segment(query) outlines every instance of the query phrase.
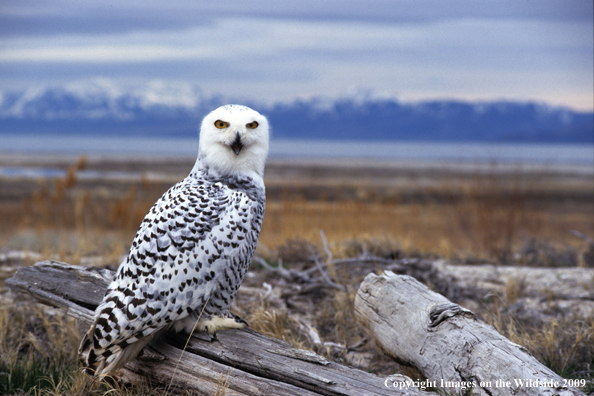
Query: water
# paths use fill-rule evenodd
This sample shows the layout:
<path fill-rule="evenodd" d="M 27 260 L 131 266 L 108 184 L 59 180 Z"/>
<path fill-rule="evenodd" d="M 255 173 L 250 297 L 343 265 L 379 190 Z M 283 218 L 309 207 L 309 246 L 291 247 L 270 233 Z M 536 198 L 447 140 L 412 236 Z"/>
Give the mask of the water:
<path fill-rule="evenodd" d="M 464 164 L 471 166 L 484 165 L 495 163 L 501 165 L 519 165 L 523 167 L 572 168 L 580 168 L 580 173 L 594 173 L 594 146 L 586 144 L 551 144 L 455 143 L 378 141 L 352 141 L 298 140 L 276 139 L 271 139 L 269 159 L 355 160 L 379 160 L 385 162 Z M 35 154 L 61 154 L 75 156 L 82 155 L 134 156 L 143 155 L 187 157 L 195 157 L 198 145 L 198 137 L 191 139 L 170 139 L 127 137 L 26 136 L 0 136 L 0 156 L 4 153 Z M 0 177 L 50 177 L 63 176 L 63 170 L 51 168 L 0 167 Z M 98 177 L 123 178 L 135 176 L 120 173 L 116 175 L 80 174 L 79 177 Z"/>
<path fill-rule="evenodd" d="M 565 164 L 594 165 L 594 147 L 589 144 L 479 143 L 404 142 L 392 141 L 353 141 L 299 140 L 277 139 L 273 137 L 270 146 L 270 158 L 313 158 L 317 159 L 356 158 L 386 160 L 410 160 L 464 162 L 486 163 L 490 162 L 559 165 Z M 163 156 L 182 156 L 193 157 L 197 154 L 198 138 L 186 139 L 126 137 L 28 136 L 8 136 L 0 135 L 0 153 L 5 152 L 17 153 L 110 155 L 143 154 L 151 154 Z"/>
<path fill-rule="evenodd" d="M 506 163 L 553 165 L 594 165 L 594 149 L 593 145 L 557 144 L 527 144 L 477 143 L 397 142 L 396 141 L 380 142 L 358 142 L 348 141 L 342 142 L 322 141 L 280 140 L 271 142 L 271 157 L 351 158 L 366 158 L 386 160 L 412 160 L 441 162 Z"/>

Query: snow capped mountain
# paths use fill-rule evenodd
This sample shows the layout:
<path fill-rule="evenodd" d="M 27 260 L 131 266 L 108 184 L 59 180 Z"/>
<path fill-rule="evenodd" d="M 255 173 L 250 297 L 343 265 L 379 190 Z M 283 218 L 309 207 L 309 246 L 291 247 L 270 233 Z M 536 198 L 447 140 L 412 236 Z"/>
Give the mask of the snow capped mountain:
<path fill-rule="evenodd" d="M 194 110 L 205 98 L 201 91 L 196 87 L 183 84 L 174 84 L 158 81 L 154 81 L 144 86 L 135 86 L 129 89 L 125 89 L 107 80 L 94 80 L 89 83 L 78 82 L 59 87 L 32 88 L 22 92 L 3 93 L 0 97 L 0 118 L 41 119 L 49 120 L 82 118 L 91 119 L 102 119 L 131 120 L 143 113 L 158 111 L 165 113 Z"/>
<path fill-rule="evenodd" d="M 355 95 L 349 98 L 322 98 L 264 105 L 242 102 L 257 109 L 268 116 L 274 129 L 274 136 L 288 138 L 392 140 L 572 142 L 594 143 L 594 114 L 576 112 L 568 109 L 551 107 L 544 104 L 503 101 L 473 103 L 448 100 L 403 103 L 394 99 L 369 95 Z M 18 92 L 0 92 L 0 133 L 85 134 L 91 135 L 106 134 L 186 137 L 195 136 L 201 117 L 219 105 L 236 101 L 232 99 L 206 95 L 197 87 L 189 84 L 154 81 L 142 86 L 122 86 L 107 80 L 94 80 L 90 82 L 77 82 L 63 86 L 33 88 Z"/>

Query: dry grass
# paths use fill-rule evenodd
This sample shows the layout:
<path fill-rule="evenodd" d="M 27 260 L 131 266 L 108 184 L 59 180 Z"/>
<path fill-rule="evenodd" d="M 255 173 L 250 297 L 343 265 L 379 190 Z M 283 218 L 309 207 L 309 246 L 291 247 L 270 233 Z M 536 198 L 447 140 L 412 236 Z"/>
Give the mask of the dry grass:
<path fill-rule="evenodd" d="M 267 181 L 268 202 L 260 240 L 260 249 L 275 250 L 291 239 L 318 240 L 318 231 L 323 229 L 331 244 L 340 244 L 346 240 L 357 239 L 389 241 L 398 254 L 422 254 L 462 260 L 486 260 L 503 263 L 511 262 L 515 253 L 531 240 L 547 241 L 558 249 L 572 247 L 582 253 L 587 245 L 569 233 L 573 228 L 594 239 L 594 207 L 591 202 L 594 181 L 586 177 L 562 184 L 563 175 L 556 177 L 521 173 L 502 173 L 494 172 L 437 177 L 430 182 L 414 179 L 404 186 L 390 186 L 391 179 L 365 184 L 365 178 L 336 182 L 331 179 L 300 179 L 279 181 L 273 178 Z M 58 178 L 51 182 L 44 180 L 28 185 L 19 200 L 0 201 L 0 237 L 7 243 L 17 232 L 71 230 L 78 235 L 109 232 L 119 233 L 117 240 L 124 242 L 120 249 L 125 249 L 143 218 L 155 201 L 173 182 L 151 182 L 145 177 L 126 183 L 115 181 L 106 184 L 79 180 L 78 172 L 87 166 L 86 158 L 82 157 L 69 168 L 64 178 Z"/>
<path fill-rule="evenodd" d="M 544 323 L 523 323 L 512 315 L 503 315 L 496 302 L 490 313 L 484 314 L 487 322 L 503 335 L 513 342 L 526 347 L 535 358 L 565 378 L 586 378 L 592 382 L 594 378 L 594 371 L 591 367 L 594 363 L 594 317 L 587 320 L 577 318 L 551 319 Z"/>
<path fill-rule="evenodd" d="M 581 251 L 587 248 L 581 241 L 571 236 L 569 230 L 591 230 L 593 221 L 587 207 L 582 208 L 586 216 L 573 213 L 555 213 L 545 209 L 519 209 L 504 202 L 489 204 L 470 199 L 454 204 L 413 204 L 401 205 L 389 203 L 285 201 L 268 203 L 260 244 L 272 249 L 281 246 L 289 239 L 303 238 L 316 241 L 319 230 L 323 230 L 332 244 L 341 244 L 346 240 L 362 239 L 383 241 L 379 245 L 391 244 L 393 251 L 402 255 L 421 254 L 462 260 L 475 259 L 507 263 L 513 258 L 513 253 L 517 251 L 532 238 L 553 241 L 559 247 L 573 247 Z"/>
<path fill-rule="evenodd" d="M 252 323 L 251 328 L 266 335 L 282 340 L 289 343 L 296 348 L 303 349 L 308 349 L 306 342 L 300 333 L 299 328 L 299 324 L 291 317 L 287 311 L 279 311 L 261 306 L 247 316 L 248 323 Z"/>
<path fill-rule="evenodd" d="M 339 181 L 267 180 L 268 203 L 258 251 L 272 262 L 293 266 L 307 261 L 311 255 L 309 240 L 317 253 L 324 256 L 318 231 L 323 229 L 334 257 L 355 257 L 366 253 L 387 258 L 411 256 L 442 257 L 465 262 L 487 261 L 501 264 L 548 265 L 594 265 L 587 260 L 588 244 L 570 234 L 574 228 L 594 240 L 594 207 L 588 200 L 594 181 L 587 179 L 569 187 L 546 178 L 533 180 L 530 174 L 501 174 L 452 176 L 428 183 L 408 184 L 403 188 L 384 181 L 379 183 L 343 178 Z M 44 257 L 78 264 L 90 257 L 95 257 L 94 265 L 115 267 L 126 252 L 139 223 L 156 199 L 173 183 L 150 182 L 145 177 L 130 183 L 81 181 L 77 174 L 88 165 L 82 157 L 61 179 L 22 183 L 2 181 L 5 191 L 23 189 L 19 199 L 0 199 L 0 247 L 36 251 Z M 0 373 L 0 394 L 62 395 L 99 394 L 131 395 L 135 394 L 158 395 L 163 393 L 141 384 L 128 388 L 92 382 L 79 372 L 76 354 L 80 333 L 76 324 L 52 311 L 41 312 L 32 305 L 4 305 L 0 309 Z M 261 301 L 236 305 L 236 311 L 258 331 L 289 342 L 297 347 L 311 349 L 339 362 L 364 367 L 381 375 L 400 372 L 418 379 L 420 374 L 401 367 L 380 354 L 353 316 L 354 295 L 365 271 L 379 271 L 380 267 L 354 268 L 346 266 L 329 271 L 333 280 L 344 286 L 344 290 L 326 290 L 295 297 L 292 310 L 280 309 Z M 543 326 L 530 326 L 506 315 L 497 300 L 480 314 L 499 331 L 514 342 L 526 346 L 535 357 L 562 375 L 591 379 L 594 360 L 594 321 L 552 321 Z M 315 345 L 304 330 L 304 311 L 317 312 L 311 323 L 327 347 Z M 511 304 L 522 296 L 522 281 L 516 280 L 506 283 L 506 304 Z M 1 271 L 0 291 L 4 290 L 3 281 L 15 268 Z M 221 377 L 218 394 L 224 394 L 226 379 Z"/>
<path fill-rule="evenodd" d="M 16 305 L 6 304 L 0 309 L 0 395 L 11 395 L 60 396 L 73 395 L 101 395 L 112 394 L 121 396 L 144 395 L 162 396 L 166 394 L 163 390 L 153 389 L 148 385 L 141 383 L 130 386 L 123 386 L 116 383 L 109 384 L 91 379 L 80 370 L 77 353 L 81 332 L 78 324 L 62 312 L 42 307 L 30 302 L 21 302 Z"/>

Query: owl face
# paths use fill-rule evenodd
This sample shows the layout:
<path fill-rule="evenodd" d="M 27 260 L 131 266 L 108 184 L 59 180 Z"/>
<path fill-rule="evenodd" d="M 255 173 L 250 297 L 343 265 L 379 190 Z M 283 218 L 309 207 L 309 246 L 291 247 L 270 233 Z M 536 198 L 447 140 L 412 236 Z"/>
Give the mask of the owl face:
<path fill-rule="evenodd" d="M 218 108 L 206 116 L 201 124 L 200 136 L 199 155 L 204 164 L 215 169 L 222 174 L 246 174 L 253 172 L 262 175 L 266 158 L 268 152 L 269 128 L 267 119 L 257 112 L 247 107 L 239 105 L 226 105 Z"/>

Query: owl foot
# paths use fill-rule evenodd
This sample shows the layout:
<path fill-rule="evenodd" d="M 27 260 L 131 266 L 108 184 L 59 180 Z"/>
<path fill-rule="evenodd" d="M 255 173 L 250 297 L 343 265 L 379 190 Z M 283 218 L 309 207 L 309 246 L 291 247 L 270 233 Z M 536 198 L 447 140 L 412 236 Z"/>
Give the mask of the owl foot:
<path fill-rule="evenodd" d="M 213 335 L 217 332 L 221 330 L 228 329 L 239 329 L 244 328 L 248 326 L 247 322 L 235 315 L 229 314 L 225 316 L 214 316 L 199 322 L 198 326 L 198 330 L 202 331 L 206 331 L 208 334 Z"/>

